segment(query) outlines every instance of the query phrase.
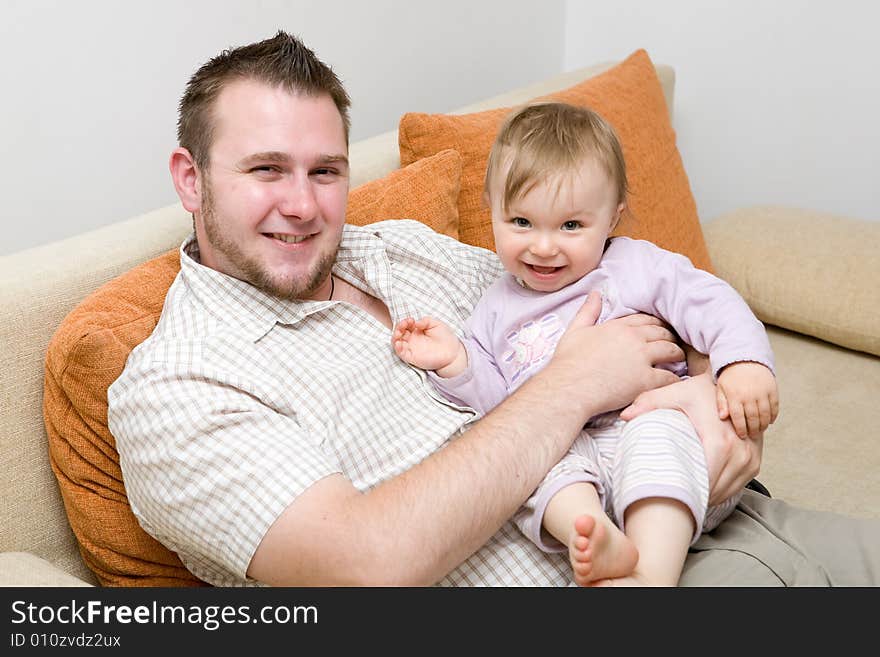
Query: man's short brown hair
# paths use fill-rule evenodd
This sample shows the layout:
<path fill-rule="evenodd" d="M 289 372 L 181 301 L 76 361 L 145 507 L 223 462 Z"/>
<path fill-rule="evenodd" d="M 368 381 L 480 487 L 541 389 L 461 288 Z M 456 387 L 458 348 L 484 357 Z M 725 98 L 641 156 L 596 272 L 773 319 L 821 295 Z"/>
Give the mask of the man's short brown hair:
<path fill-rule="evenodd" d="M 346 141 L 348 141 L 350 122 L 349 113 L 350 99 L 337 75 L 296 37 L 279 30 L 273 38 L 224 51 L 200 67 L 190 79 L 179 104 L 178 133 L 179 145 L 189 151 L 198 167 L 206 172 L 209 162 L 209 152 L 213 141 L 214 125 L 212 113 L 217 97 L 228 83 L 235 80 L 254 80 L 272 86 L 280 86 L 292 93 L 314 97 L 326 94 L 332 98 L 343 120 Z"/>

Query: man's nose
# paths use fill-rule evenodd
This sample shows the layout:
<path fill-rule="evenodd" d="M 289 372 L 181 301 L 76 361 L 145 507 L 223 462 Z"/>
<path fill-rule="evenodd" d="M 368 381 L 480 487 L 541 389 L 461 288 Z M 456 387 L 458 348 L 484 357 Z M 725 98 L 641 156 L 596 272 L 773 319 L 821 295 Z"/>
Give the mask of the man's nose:
<path fill-rule="evenodd" d="M 311 180 L 307 175 L 296 175 L 291 177 L 289 184 L 283 186 L 281 192 L 282 196 L 279 202 L 279 211 L 286 216 L 306 221 L 314 218 L 317 213 L 318 204 Z"/>

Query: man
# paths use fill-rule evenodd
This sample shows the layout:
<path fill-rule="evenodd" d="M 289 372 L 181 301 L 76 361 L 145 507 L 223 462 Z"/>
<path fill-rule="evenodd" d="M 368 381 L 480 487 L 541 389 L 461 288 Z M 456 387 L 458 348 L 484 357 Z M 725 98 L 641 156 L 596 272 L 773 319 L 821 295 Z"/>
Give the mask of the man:
<path fill-rule="evenodd" d="M 502 271 L 494 254 L 458 243 L 414 222 L 384 222 L 364 228 L 343 225 L 348 189 L 348 97 L 335 75 L 296 39 L 280 31 L 274 38 L 221 53 L 192 77 L 180 106 L 179 146 L 170 157 L 171 176 L 184 207 L 193 214 L 195 233 L 181 248 L 181 271 L 168 294 L 162 317 L 152 336 L 132 352 L 122 376 L 109 390 L 109 426 L 116 437 L 131 506 L 145 530 L 176 552 L 195 575 L 214 584 L 264 583 L 277 585 L 566 584 L 571 576 L 565 556 L 543 554 L 507 521 L 562 456 L 588 417 L 629 404 L 639 394 L 676 381 L 674 375 L 653 366 L 684 357 L 670 333 L 654 318 L 634 316 L 595 326 L 599 301 L 592 297 L 560 342 L 550 364 L 486 417 L 474 422 L 474 412 L 441 399 L 422 374 L 398 360 L 390 347 L 390 327 L 401 317 L 431 313 L 459 327 L 482 292 Z M 699 418 L 698 395 L 712 409 L 712 388 L 700 377 L 641 397 L 640 406 L 671 405 L 689 412 L 705 438 L 713 499 L 724 498 L 755 475 L 760 461 L 760 441 L 741 441 L 712 417 Z M 683 583 L 763 583 L 776 577 L 763 545 L 754 559 L 743 542 L 763 520 L 755 510 L 746 530 L 686 566 Z M 706 549 L 720 538 L 705 537 Z"/>

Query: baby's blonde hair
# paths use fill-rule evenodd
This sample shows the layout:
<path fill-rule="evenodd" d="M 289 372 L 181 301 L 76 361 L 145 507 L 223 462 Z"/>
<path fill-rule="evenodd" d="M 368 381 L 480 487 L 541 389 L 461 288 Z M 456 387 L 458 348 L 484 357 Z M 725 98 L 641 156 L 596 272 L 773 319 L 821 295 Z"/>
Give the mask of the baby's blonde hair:
<path fill-rule="evenodd" d="M 501 127 L 490 152 L 484 185 L 484 193 L 489 199 L 491 183 L 509 163 L 500 206 L 506 210 L 509 204 L 525 195 L 536 185 L 563 174 L 571 174 L 578 170 L 586 158 L 595 157 L 617 190 L 617 204 L 625 203 L 628 191 L 626 168 L 621 145 L 613 128 L 598 114 L 591 109 L 558 102 L 541 102 L 523 106 L 508 115 Z"/>

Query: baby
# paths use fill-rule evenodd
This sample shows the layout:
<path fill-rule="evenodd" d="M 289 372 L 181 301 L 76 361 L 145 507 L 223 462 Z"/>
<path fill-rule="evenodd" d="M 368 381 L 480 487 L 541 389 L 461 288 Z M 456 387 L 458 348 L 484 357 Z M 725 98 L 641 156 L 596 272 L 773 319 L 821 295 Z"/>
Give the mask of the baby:
<path fill-rule="evenodd" d="M 644 241 L 610 236 L 626 208 L 627 182 L 622 148 L 611 126 L 589 109 L 558 103 L 542 103 L 521 108 L 506 119 L 491 150 L 483 195 L 491 209 L 496 251 L 507 272 L 490 286 L 473 311 L 462 340 L 454 330 L 434 318 L 406 319 L 396 325 L 392 338 L 395 351 L 407 363 L 426 370 L 437 388 L 449 399 L 485 414 L 548 362 L 562 334 L 591 291 L 603 295 L 600 322 L 641 311 L 666 320 L 685 342 L 707 355 L 718 385 L 718 407 L 722 419 L 730 418 L 741 438 L 754 437 L 776 419 L 778 404 L 772 354 L 764 328 L 737 293 L 723 281 L 695 267 L 686 258 Z M 716 527 L 733 509 L 742 493 L 710 508 L 706 462 L 699 438 L 687 416 L 675 410 L 655 410 L 624 423 L 615 412 L 592 418 L 561 462 L 554 467 L 514 518 L 521 530 L 545 551 L 568 551 L 577 585 L 677 585 L 689 545 L 703 532 Z M 679 363 L 673 370 L 684 377 L 687 364 Z"/>

